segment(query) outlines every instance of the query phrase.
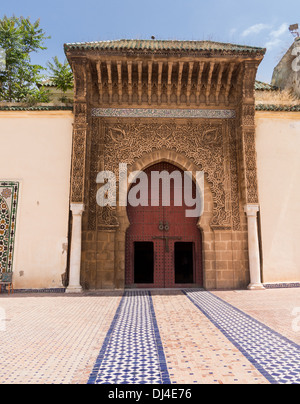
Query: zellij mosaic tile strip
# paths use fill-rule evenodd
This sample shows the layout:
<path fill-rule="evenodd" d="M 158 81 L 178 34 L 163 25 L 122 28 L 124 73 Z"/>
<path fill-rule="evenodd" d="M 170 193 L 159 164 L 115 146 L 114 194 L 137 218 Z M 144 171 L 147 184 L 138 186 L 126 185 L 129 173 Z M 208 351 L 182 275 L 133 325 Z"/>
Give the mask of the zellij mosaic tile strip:
<path fill-rule="evenodd" d="M 218 329 L 232 342 L 269 382 L 273 384 L 300 384 L 300 346 L 289 340 L 266 326 L 233 306 L 210 293 L 205 291 L 194 291 L 186 290 L 185 294 Z"/>
<path fill-rule="evenodd" d="M 193 119 L 191 118 L 222 119 L 232 119 L 236 118 L 236 112 L 233 110 L 193 109 L 154 109 L 132 108 L 125 109 L 105 108 L 93 108 L 92 111 L 92 116 L 96 117 L 100 117 L 139 118 L 186 118 Z"/>
<path fill-rule="evenodd" d="M 153 305 L 152 298 L 149 292 L 145 291 L 125 292 L 116 314 L 88 382 L 88 384 L 170 384 L 169 375 Z"/>
<path fill-rule="evenodd" d="M 1 181 L 0 184 L 0 273 L 13 272 L 13 262 L 14 250 L 16 227 L 17 211 L 19 191 L 19 182 Z"/>

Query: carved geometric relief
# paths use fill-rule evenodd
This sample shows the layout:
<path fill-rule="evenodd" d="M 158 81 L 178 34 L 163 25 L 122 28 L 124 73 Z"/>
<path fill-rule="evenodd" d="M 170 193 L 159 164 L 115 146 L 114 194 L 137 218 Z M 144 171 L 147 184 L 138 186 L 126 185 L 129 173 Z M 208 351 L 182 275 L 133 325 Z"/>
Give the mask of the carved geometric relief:
<path fill-rule="evenodd" d="M 255 106 L 251 104 L 252 105 L 246 105 L 248 104 L 244 105 L 243 105 L 241 109 L 242 125 L 245 126 L 254 126 L 255 124 Z"/>
<path fill-rule="evenodd" d="M 76 203 L 77 202 L 83 202 L 84 198 L 84 182 L 85 170 L 85 166 L 86 134 L 86 129 L 78 128 L 74 127 L 73 140 L 73 148 L 72 171 L 72 184 L 71 201 Z"/>
<path fill-rule="evenodd" d="M 77 102 L 74 107 L 74 111 L 75 115 L 74 119 L 73 138 L 72 168 L 71 196 L 71 202 L 84 203 L 84 180 L 85 176 L 86 154 L 87 132 L 87 118 L 88 116 L 87 111 L 87 107 L 86 103 L 82 102 L 82 103 Z"/>
<path fill-rule="evenodd" d="M 240 213 L 240 199 L 239 194 L 238 171 L 237 148 L 237 135 L 236 126 L 234 122 L 228 122 L 229 147 L 230 149 L 230 173 L 231 181 L 230 185 L 231 195 L 232 222 L 233 230 L 237 231 L 241 230 Z"/>
<path fill-rule="evenodd" d="M 247 202 L 248 203 L 258 203 L 258 197 L 257 168 L 256 154 L 255 137 L 255 129 L 251 130 L 244 130 L 243 137 L 244 135 L 244 151 L 245 155 L 246 175 Z"/>
<path fill-rule="evenodd" d="M 101 230 L 115 230 L 119 227 L 119 223 L 116 212 L 116 208 L 108 206 L 105 206 L 98 209 L 98 216 L 97 227 L 98 231 Z"/>
<path fill-rule="evenodd" d="M 242 176 L 242 186 L 244 203 L 259 203 L 258 196 L 257 170 L 256 149 L 256 145 L 255 134 L 256 130 L 255 123 L 255 103 L 248 101 L 241 104 L 239 112 L 239 117 L 240 123 L 238 140 L 240 159 L 240 165 Z"/>

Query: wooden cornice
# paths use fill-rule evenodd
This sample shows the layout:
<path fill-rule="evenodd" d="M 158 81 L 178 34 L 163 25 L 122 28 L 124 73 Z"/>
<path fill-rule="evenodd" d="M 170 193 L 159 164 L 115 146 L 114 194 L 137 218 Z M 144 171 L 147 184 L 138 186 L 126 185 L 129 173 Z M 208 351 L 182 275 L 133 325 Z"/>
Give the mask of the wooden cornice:
<path fill-rule="evenodd" d="M 239 104 L 242 89 L 245 98 L 251 97 L 251 93 L 248 89 L 255 85 L 255 74 L 260 61 L 255 57 L 246 61 L 240 58 L 168 58 L 118 57 L 109 57 L 105 56 L 97 57 L 93 56 L 89 61 L 90 70 L 89 74 L 84 73 L 85 65 L 80 58 L 74 59 L 72 63 L 75 79 L 76 88 L 80 87 L 81 98 L 88 88 L 94 106 L 113 107 L 121 106 L 168 107 L 181 107 L 185 108 L 192 107 L 230 106 L 235 107 Z M 256 65 L 256 69 L 251 68 Z"/>

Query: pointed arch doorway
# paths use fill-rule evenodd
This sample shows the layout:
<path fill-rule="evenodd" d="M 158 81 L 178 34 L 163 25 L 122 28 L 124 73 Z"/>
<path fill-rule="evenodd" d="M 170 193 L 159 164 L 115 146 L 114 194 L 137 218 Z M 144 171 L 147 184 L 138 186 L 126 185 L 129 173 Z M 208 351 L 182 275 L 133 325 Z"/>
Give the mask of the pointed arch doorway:
<path fill-rule="evenodd" d="M 148 288 L 172 288 L 197 286 L 201 287 L 203 283 L 202 252 L 202 240 L 201 233 L 197 226 L 199 219 L 186 217 L 186 210 L 192 208 L 185 205 L 183 193 L 183 187 L 178 187 L 175 181 L 170 180 L 170 206 L 163 206 L 163 194 L 161 181 L 159 192 L 155 191 L 159 197 L 154 205 L 151 201 L 151 176 L 153 172 L 161 173 L 165 170 L 170 174 L 178 171 L 183 179 L 183 171 L 170 163 L 162 162 L 149 167 L 144 171 L 148 178 L 148 206 L 140 206 L 134 207 L 128 204 L 127 212 L 130 224 L 126 234 L 126 277 L 125 281 L 127 287 Z M 177 207 L 176 199 L 180 192 L 182 196 L 182 205 Z M 197 191 L 196 186 L 193 182 L 193 198 Z"/>

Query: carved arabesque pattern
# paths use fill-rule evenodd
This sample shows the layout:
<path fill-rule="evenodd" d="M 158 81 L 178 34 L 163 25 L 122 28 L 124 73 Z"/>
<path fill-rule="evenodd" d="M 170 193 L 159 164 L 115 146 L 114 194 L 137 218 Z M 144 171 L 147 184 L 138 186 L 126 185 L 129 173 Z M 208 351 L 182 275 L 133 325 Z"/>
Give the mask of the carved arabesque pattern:
<path fill-rule="evenodd" d="M 95 179 L 101 162 L 102 169 L 113 171 L 118 176 L 119 163 L 126 163 L 130 166 L 138 159 L 156 150 L 158 151 L 164 149 L 175 151 L 191 160 L 202 170 L 206 173 L 213 194 L 214 204 L 213 218 L 211 224 L 212 228 L 223 229 L 238 228 L 240 223 L 238 201 L 237 168 L 235 150 L 232 145 L 235 141 L 235 136 L 227 133 L 236 128 L 233 123 L 228 131 L 227 121 L 218 122 L 210 120 L 204 120 L 182 124 L 173 120 L 165 123 L 150 122 L 121 120 L 100 120 L 97 126 L 95 117 L 92 124 L 99 129 L 93 131 L 92 150 L 92 156 L 91 183 L 95 183 Z M 116 215 L 111 212 L 109 216 L 104 215 L 107 218 L 113 218 L 113 223 L 102 223 L 108 227 L 117 225 Z M 90 212 L 89 223 L 90 228 L 95 228 L 95 212 Z M 95 185 L 90 188 L 90 204 L 94 204 L 95 192 Z M 103 215 L 100 211 L 97 217 L 103 222 Z M 98 164 L 95 164 L 96 155 L 98 155 Z M 103 144 L 100 148 L 96 145 Z M 104 227 L 98 223 L 98 227 Z"/>
<path fill-rule="evenodd" d="M 251 130 L 244 130 L 244 137 L 245 159 L 245 163 L 247 168 L 246 173 L 246 179 L 247 199 L 247 203 L 251 203 L 256 204 L 258 203 L 258 195 L 257 188 L 258 190 L 257 177 L 257 168 L 255 138 L 255 129 Z"/>
<path fill-rule="evenodd" d="M 73 137 L 72 167 L 71 188 L 71 202 L 84 203 L 84 179 L 85 175 L 86 155 L 87 127 L 87 108 L 86 103 L 76 103 L 74 110 L 75 114 L 74 122 Z"/>

